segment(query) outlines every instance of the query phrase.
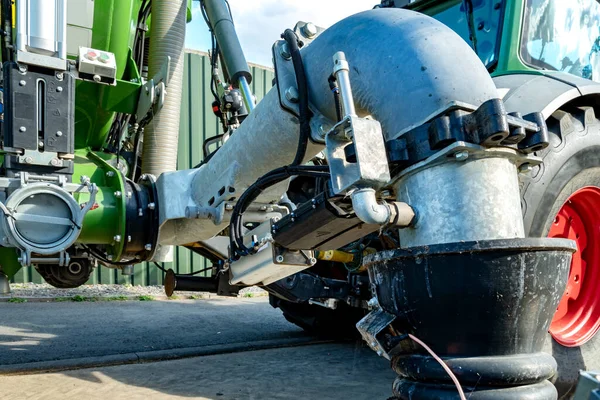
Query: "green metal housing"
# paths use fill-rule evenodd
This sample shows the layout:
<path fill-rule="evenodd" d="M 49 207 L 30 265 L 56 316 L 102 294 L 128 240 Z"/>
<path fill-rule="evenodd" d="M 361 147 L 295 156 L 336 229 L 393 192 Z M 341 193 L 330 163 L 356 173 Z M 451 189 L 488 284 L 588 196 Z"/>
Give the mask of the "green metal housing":
<path fill-rule="evenodd" d="M 202 146 L 205 139 L 212 137 L 223 132 L 217 118 L 213 117 L 212 104 L 213 98 L 209 86 L 211 69 L 208 56 L 204 53 L 188 50 L 185 55 L 184 78 L 178 150 L 178 169 L 189 169 L 199 164 L 203 158 Z M 99 152 L 90 152 L 86 149 L 78 149 L 76 153 L 76 167 L 74 181 L 82 175 L 89 176 L 100 188 L 97 198 L 98 205 L 103 207 L 90 212 L 84 221 L 84 226 L 79 240 L 84 243 L 112 244 L 113 238 L 119 231 L 118 221 L 122 218 L 122 212 L 113 192 L 119 190 L 117 182 L 105 174 L 112 169 L 103 162 L 114 158 L 111 154 Z M 123 276 L 119 270 L 97 267 L 87 284 L 111 284 L 162 285 L 164 276 L 162 272 L 150 263 L 141 263 L 135 266 L 133 276 Z M 178 273 L 188 273 L 200 270 L 210 266 L 203 257 L 183 247 L 176 247 L 174 262 L 162 264 L 166 268 L 172 268 Z M 13 263 L 3 262 L 2 266 L 7 275 L 12 276 L 12 282 L 17 283 L 33 282 L 42 283 L 43 279 L 33 267 L 22 268 L 15 257 Z M 253 77 L 251 88 L 259 100 L 271 89 L 274 73 L 270 68 L 252 65 L 251 70 Z M 5 254 L 14 256 L 14 249 L 0 247 L 0 259 L 7 260 Z M 85 202 L 87 194 L 77 199 L 80 203 Z"/>

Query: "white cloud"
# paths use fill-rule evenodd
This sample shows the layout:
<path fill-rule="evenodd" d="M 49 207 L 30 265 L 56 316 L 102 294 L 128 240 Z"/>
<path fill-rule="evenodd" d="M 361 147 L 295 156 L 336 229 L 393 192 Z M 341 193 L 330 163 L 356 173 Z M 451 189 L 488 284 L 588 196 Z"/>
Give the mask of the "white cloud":
<path fill-rule="evenodd" d="M 287 28 L 292 28 L 300 20 L 313 23 L 322 27 L 327 27 L 348 16 L 372 8 L 379 0 L 234 0 L 229 0 L 240 41 L 248 61 L 264 65 L 271 65 L 271 48 L 273 43 L 280 38 L 281 33 Z M 205 28 L 201 15 L 195 13 L 195 20 L 191 23 L 195 25 L 202 24 L 202 30 L 188 27 L 188 33 L 199 32 L 204 36 Z M 209 41 L 201 38 L 189 38 L 188 45 L 206 46 L 199 50 L 206 50 Z"/>

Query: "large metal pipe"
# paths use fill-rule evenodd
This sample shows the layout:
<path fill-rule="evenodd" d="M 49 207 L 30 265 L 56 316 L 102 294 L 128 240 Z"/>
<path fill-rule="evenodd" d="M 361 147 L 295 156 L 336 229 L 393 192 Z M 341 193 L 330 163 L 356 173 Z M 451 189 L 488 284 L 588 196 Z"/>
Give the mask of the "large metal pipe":
<path fill-rule="evenodd" d="M 142 172 L 158 176 L 163 172 L 176 170 L 180 113 L 183 79 L 185 33 L 187 9 L 187 1 L 183 0 L 174 1 L 170 0 L 153 0 L 151 6 L 152 22 L 150 40 L 149 61 L 148 72 L 150 77 L 158 73 L 170 57 L 169 83 L 165 100 L 163 107 L 146 128 L 144 134 Z"/>
<path fill-rule="evenodd" d="M 350 74 L 357 115 L 371 115 L 380 122 L 387 139 L 396 137 L 408 129 L 421 125 L 452 102 L 462 102 L 478 106 L 489 99 L 498 97 L 496 87 L 480 60 L 462 38 L 440 22 L 418 13 L 401 9 L 377 9 L 360 13 L 344 19 L 325 31 L 302 51 L 310 94 L 310 101 L 314 108 L 330 119 L 335 120 L 335 106 L 328 84 L 332 68 L 332 56 L 339 51 L 343 51 L 350 66 Z M 277 90 L 272 89 L 232 136 L 207 164 L 198 169 L 165 174 L 158 180 L 159 200 L 170 207 L 161 207 L 161 227 L 159 239 L 162 243 L 181 244 L 210 238 L 226 227 L 226 223 L 217 226 L 210 220 L 185 220 L 185 209 L 189 206 L 209 206 L 210 200 L 219 198 L 219 191 L 226 186 L 235 189 L 229 197 L 237 197 L 260 176 L 273 169 L 290 163 L 295 155 L 298 139 L 298 119 L 280 108 Z M 313 144 L 307 151 L 307 160 L 317 154 L 323 148 Z M 281 193 L 274 193 L 270 199 L 275 201 Z"/>

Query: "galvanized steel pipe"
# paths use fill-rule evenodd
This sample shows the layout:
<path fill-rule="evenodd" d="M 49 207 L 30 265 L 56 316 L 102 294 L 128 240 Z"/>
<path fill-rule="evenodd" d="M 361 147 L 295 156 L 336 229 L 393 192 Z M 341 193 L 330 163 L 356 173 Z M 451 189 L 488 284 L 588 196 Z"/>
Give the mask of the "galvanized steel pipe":
<path fill-rule="evenodd" d="M 151 11 L 152 15 L 148 72 L 150 78 L 160 71 L 167 58 L 171 58 L 169 75 L 170 79 L 164 104 L 162 109 L 154 118 L 146 128 L 144 132 L 142 167 L 142 172 L 157 176 L 164 172 L 176 170 L 180 113 L 183 79 L 185 33 L 187 9 L 187 1 L 183 0 L 174 1 L 170 0 L 152 0 Z"/>
<path fill-rule="evenodd" d="M 333 121 L 336 119 L 334 100 L 327 82 L 332 70 L 332 56 L 339 51 L 343 51 L 350 66 L 349 72 L 356 112 L 360 116 L 371 115 L 380 122 L 386 139 L 394 138 L 412 127 L 420 126 L 453 102 L 463 102 L 477 106 L 490 99 L 498 97 L 496 88 L 485 67 L 465 41 L 443 24 L 422 14 L 402 9 L 376 9 L 363 12 L 344 19 L 328 29 L 302 50 L 312 107 Z M 208 206 L 211 198 L 216 198 L 225 173 L 229 174 L 228 181 L 222 183 L 235 188 L 236 197 L 266 172 L 290 163 L 294 157 L 298 141 L 298 119 L 280 107 L 278 93 L 274 87 L 209 162 L 198 169 L 165 174 L 158 182 L 159 197 L 170 207 L 161 207 L 161 227 L 159 239 L 162 243 L 182 244 L 210 238 L 226 227 L 225 223 L 217 226 L 212 221 L 199 219 L 194 220 L 184 219 L 187 206 Z M 312 144 L 307 151 L 306 159 L 314 157 L 323 147 Z"/>

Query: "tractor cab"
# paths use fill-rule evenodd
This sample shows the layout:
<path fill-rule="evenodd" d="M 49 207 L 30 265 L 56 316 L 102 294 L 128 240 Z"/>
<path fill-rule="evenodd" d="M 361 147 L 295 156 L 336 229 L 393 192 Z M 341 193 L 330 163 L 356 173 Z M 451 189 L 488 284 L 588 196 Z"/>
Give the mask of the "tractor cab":
<path fill-rule="evenodd" d="M 501 75 L 507 72 L 561 71 L 580 77 L 600 82 L 600 3 L 596 0 L 579 0 L 575 1 L 553 0 L 526 0 L 516 1 L 494 0 L 457 0 L 451 1 L 423 0 L 404 4 L 404 7 L 430 15 L 450 27 L 466 41 L 470 44 L 479 57 L 493 75 Z M 397 0 L 394 5 L 400 6 Z"/>

